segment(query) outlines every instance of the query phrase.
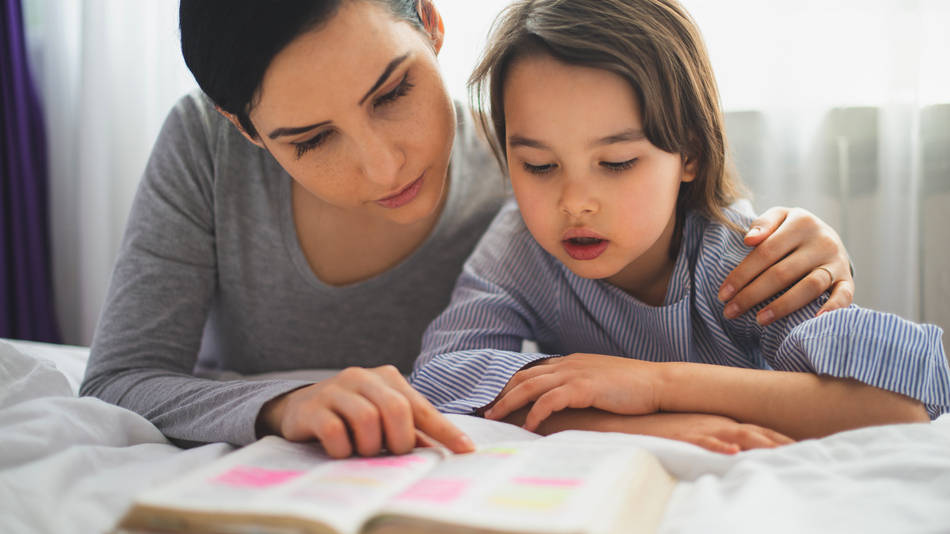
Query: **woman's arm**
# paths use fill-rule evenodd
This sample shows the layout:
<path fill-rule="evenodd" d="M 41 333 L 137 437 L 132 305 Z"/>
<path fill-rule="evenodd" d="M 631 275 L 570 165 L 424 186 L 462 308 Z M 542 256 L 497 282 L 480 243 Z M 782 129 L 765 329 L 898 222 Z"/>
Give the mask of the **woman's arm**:
<path fill-rule="evenodd" d="M 136 194 L 91 350 L 81 392 L 135 411 L 153 422 L 166 436 L 182 445 L 222 441 L 240 445 L 256 440 L 254 425 L 260 406 L 273 397 L 306 384 L 299 381 L 222 382 L 197 378 L 193 374 L 215 290 L 217 275 L 213 154 L 216 137 L 208 124 L 215 111 L 194 93 L 180 100 L 164 124 Z"/>
<path fill-rule="evenodd" d="M 852 303 L 855 289 L 849 257 L 842 241 L 832 228 L 808 211 L 797 208 L 774 207 L 768 210 L 752 223 L 744 244 L 756 247 L 726 278 L 719 289 L 719 298 L 726 303 L 725 316 L 731 320 L 787 289 L 784 294 L 757 312 L 756 319 L 761 325 L 767 325 L 800 309 L 830 289 L 830 297 L 818 313 L 846 307 Z"/>

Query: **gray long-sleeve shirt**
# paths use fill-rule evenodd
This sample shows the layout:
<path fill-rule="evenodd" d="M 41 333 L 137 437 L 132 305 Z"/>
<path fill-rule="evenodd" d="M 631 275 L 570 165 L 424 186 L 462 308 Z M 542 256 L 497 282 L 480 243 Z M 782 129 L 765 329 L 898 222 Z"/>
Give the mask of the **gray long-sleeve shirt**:
<path fill-rule="evenodd" d="M 399 265 L 371 279 L 342 287 L 325 285 L 314 275 L 299 245 L 293 220 L 290 177 L 267 152 L 248 142 L 199 92 L 182 98 L 170 114 L 157 141 L 138 189 L 93 343 L 81 392 L 132 409 L 149 419 L 170 438 L 181 444 L 224 441 L 240 445 L 256 440 L 254 424 L 261 406 L 270 399 L 307 383 L 293 380 L 223 381 L 196 378 L 196 371 L 224 370 L 247 374 L 304 369 L 393 364 L 406 373 L 412 368 L 425 327 L 444 308 L 463 263 L 503 202 L 507 188 L 493 158 L 464 110 L 460 110 L 450 169 L 449 196 L 440 218 L 427 240 Z"/>

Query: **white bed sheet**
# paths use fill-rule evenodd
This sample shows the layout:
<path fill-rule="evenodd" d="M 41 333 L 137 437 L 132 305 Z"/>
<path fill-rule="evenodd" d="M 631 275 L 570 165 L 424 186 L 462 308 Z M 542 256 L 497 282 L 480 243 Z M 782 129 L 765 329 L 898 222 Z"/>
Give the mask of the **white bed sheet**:
<path fill-rule="evenodd" d="M 773 450 L 750 451 L 733 456 L 717 455 L 684 443 L 642 436 L 625 436 L 631 444 L 651 450 L 680 481 L 659 530 L 664 533 L 821 532 L 950 533 L 950 416 L 929 424 L 883 426 L 842 433 L 819 440 L 810 440 Z M 138 492 L 213 460 L 233 449 L 228 445 L 214 444 L 188 450 L 174 448 L 144 417 L 94 399 L 75 397 L 87 353 L 83 348 L 0 341 L 0 533 L 92 533 L 109 531 Z"/>

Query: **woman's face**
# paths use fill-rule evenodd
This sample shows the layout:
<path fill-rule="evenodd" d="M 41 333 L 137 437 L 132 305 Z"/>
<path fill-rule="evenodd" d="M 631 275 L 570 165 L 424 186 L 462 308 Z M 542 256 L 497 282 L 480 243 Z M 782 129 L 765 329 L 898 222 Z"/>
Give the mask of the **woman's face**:
<path fill-rule="evenodd" d="M 439 71 L 436 55 L 441 39 L 435 41 L 403 21 L 396 19 L 386 8 L 372 2 L 346 1 L 334 17 L 314 31 L 303 34 L 276 55 L 263 78 L 258 100 L 249 114 L 262 144 L 303 188 L 325 203 L 346 210 L 356 210 L 405 225 L 420 221 L 436 212 L 445 191 L 448 167 L 455 129 L 455 111 Z"/>

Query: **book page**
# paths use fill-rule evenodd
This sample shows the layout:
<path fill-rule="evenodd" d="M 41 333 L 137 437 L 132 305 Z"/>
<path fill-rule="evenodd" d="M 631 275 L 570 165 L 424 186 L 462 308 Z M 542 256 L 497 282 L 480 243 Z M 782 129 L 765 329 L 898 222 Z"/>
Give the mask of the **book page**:
<path fill-rule="evenodd" d="M 439 462 L 444 453 L 436 449 L 419 449 L 407 455 L 333 460 L 326 456 L 320 447 L 312 443 L 293 443 L 274 436 L 270 436 L 226 456 L 192 475 L 174 483 L 149 492 L 136 500 L 137 507 L 151 509 L 172 509 L 179 518 L 188 516 L 184 512 L 195 511 L 195 521 L 215 521 L 219 524 L 262 525 L 293 525 L 286 518 L 301 518 L 325 525 L 327 529 L 344 534 L 357 532 L 361 523 L 382 504 L 400 492 Z M 195 531 L 203 529 L 202 525 L 194 522 L 183 525 L 170 524 L 165 527 Z"/>
<path fill-rule="evenodd" d="M 519 426 L 501 421 L 496 421 L 472 415 L 446 414 L 446 417 L 456 426 L 470 437 L 477 446 L 487 445 L 500 442 L 521 441 L 531 441 L 543 437 Z"/>
<path fill-rule="evenodd" d="M 467 528 L 503 532 L 555 533 L 581 532 L 613 532 L 617 527 L 625 507 L 636 509 L 629 501 L 624 501 L 641 475 L 659 482 L 662 499 L 649 505 L 662 511 L 673 484 L 672 480 L 655 460 L 641 450 L 609 443 L 548 441 L 542 439 L 529 442 L 500 443 L 480 448 L 475 453 L 448 457 L 386 505 L 366 528 L 366 532 L 391 532 L 421 530 L 412 520 L 420 518 L 445 525 L 463 525 Z M 388 523 L 399 524 L 401 528 L 389 528 Z"/>

